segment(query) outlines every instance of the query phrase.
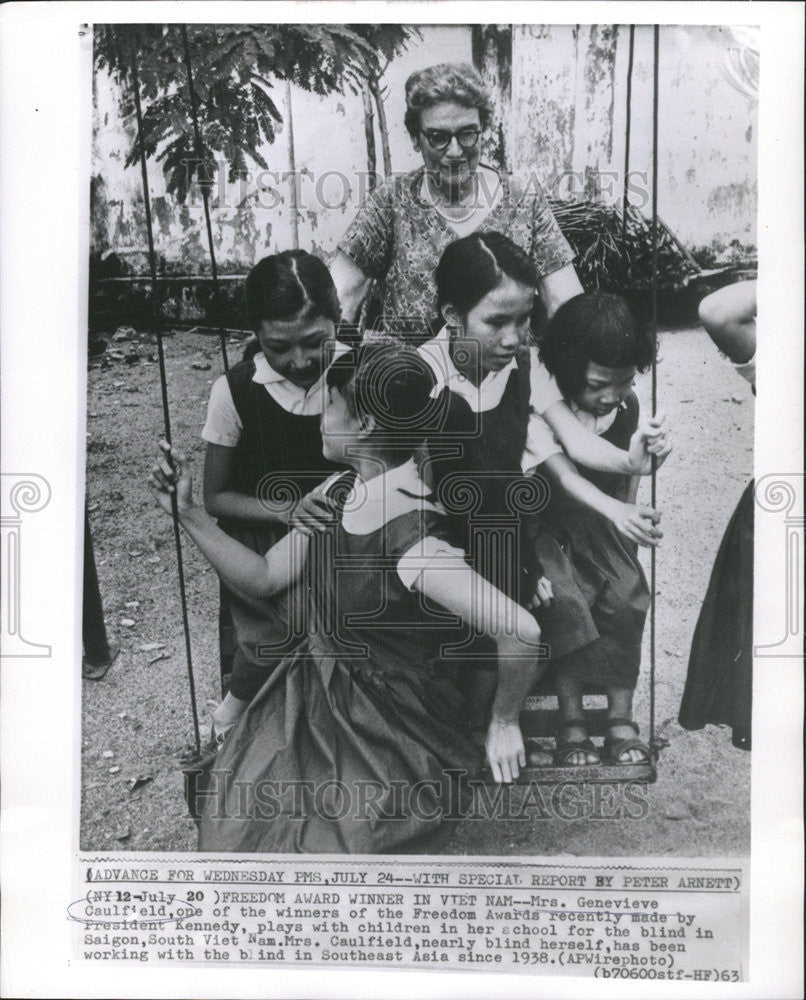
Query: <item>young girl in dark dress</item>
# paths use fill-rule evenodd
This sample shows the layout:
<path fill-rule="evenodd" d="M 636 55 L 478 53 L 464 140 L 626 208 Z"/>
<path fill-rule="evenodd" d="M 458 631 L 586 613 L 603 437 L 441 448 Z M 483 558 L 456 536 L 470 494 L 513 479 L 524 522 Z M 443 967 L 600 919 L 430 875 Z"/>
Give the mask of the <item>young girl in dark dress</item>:
<path fill-rule="evenodd" d="M 371 343 L 336 360 L 327 373 L 328 394 L 321 422 L 325 457 L 353 468 L 327 485 L 327 493 L 340 485 L 348 490 L 341 514 L 319 534 L 291 531 L 263 558 L 225 535 L 193 501 L 188 463 L 173 451 L 174 471 L 163 456 L 150 477 L 163 510 L 171 510 L 170 493 L 175 488 L 180 521 L 224 580 L 256 598 L 266 598 L 304 580 L 296 592 L 308 594 L 310 635 L 272 674 L 225 741 L 209 776 L 200 828 L 200 849 L 259 852 L 393 852 L 430 850 L 442 840 L 448 820 L 461 814 L 461 778 L 478 769 L 479 753 L 465 735 L 455 667 L 442 661 L 441 650 L 467 628 L 492 638 L 498 655 L 498 684 L 486 741 L 486 756 L 496 781 L 512 781 L 526 761 L 517 718 L 527 692 L 539 672 L 539 629 L 533 618 L 470 569 L 462 552 L 451 543 L 445 516 L 420 478 L 412 456 L 433 410 L 429 395 L 434 382 L 427 367 L 412 349 Z"/>
<path fill-rule="evenodd" d="M 600 763 L 600 753 L 587 736 L 582 699 L 585 687 L 604 688 L 608 698 L 608 719 L 605 749 L 612 763 L 630 763 L 649 760 L 649 748 L 637 738 L 638 728 L 632 720 L 632 699 L 640 664 L 643 629 L 650 595 L 634 542 L 618 529 L 624 505 L 634 505 L 638 478 L 574 467 L 547 425 L 537 429 L 534 444 L 539 470 L 551 486 L 551 501 L 543 517 L 544 541 L 557 543 L 541 550 L 549 576 L 563 583 L 564 602 L 555 606 L 563 633 L 552 647 L 552 667 L 562 717 L 555 762 L 565 766 Z M 652 365 L 655 343 L 649 331 L 636 323 L 623 299 L 615 295 L 593 292 L 576 296 L 559 308 L 541 339 L 540 355 L 575 413 L 595 433 L 617 447 L 626 447 L 639 424 L 639 405 L 632 387 L 635 375 Z M 651 448 L 660 464 L 670 452 L 671 445 L 661 417 L 650 423 L 654 434 Z M 660 515 L 649 508 L 638 508 L 652 526 L 645 544 L 656 545 L 662 534 L 656 526 Z"/>
<path fill-rule="evenodd" d="M 333 501 L 316 489 L 337 467 L 323 457 L 319 424 L 323 397 L 322 372 L 335 351 L 334 332 L 340 313 L 335 287 L 325 263 L 311 254 L 297 249 L 263 258 L 248 274 L 244 288 L 247 317 L 257 339 L 253 351 L 213 385 L 202 436 L 207 443 L 204 472 L 204 506 L 229 535 L 263 556 L 294 524 L 301 530 L 319 530 L 332 518 Z M 304 632 L 304 623 L 290 613 L 297 609 L 282 597 L 260 603 L 230 587 L 226 592 L 237 641 L 229 689 L 224 701 L 213 709 L 213 737 L 220 742 L 284 653 L 292 650 Z"/>
<path fill-rule="evenodd" d="M 651 467 L 646 434 L 640 431 L 615 445 L 588 430 L 569 407 L 554 379 L 538 358 L 536 347 L 530 344 L 530 323 L 538 281 L 532 263 L 523 251 L 499 232 L 480 232 L 454 242 L 444 252 L 436 272 L 439 304 L 446 327 L 419 350 L 434 372 L 437 383 L 434 394 L 439 403 L 439 424 L 429 436 L 430 476 L 478 570 L 507 595 L 528 607 L 537 607 L 552 646 L 561 640 L 566 619 L 553 609 L 552 595 L 563 600 L 549 571 L 542 577 L 537 551 L 538 513 L 546 498 L 545 484 L 531 476 L 537 463 L 531 447 L 536 425 L 546 421 L 575 461 L 603 472 L 623 475 L 648 473 Z M 478 724 L 496 682 L 482 645 L 468 650 L 478 669 L 467 671 L 468 717 Z M 614 514 L 621 531 L 638 542 L 654 537 L 655 528 L 647 511 L 622 503 Z"/>

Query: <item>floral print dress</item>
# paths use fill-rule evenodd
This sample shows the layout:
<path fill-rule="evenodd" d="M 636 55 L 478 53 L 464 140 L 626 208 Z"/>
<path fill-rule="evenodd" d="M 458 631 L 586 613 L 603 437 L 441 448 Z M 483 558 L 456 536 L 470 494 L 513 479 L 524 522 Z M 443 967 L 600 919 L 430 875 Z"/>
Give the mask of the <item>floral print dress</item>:
<path fill-rule="evenodd" d="M 444 249 L 458 238 L 458 233 L 430 202 L 422 197 L 424 171 L 423 167 L 405 175 L 391 178 L 367 197 L 338 247 L 368 276 L 381 285 L 384 330 L 410 342 L 421 343 L 434 335 L 438 313 L 434 273 Z M 572 262 L 573 252 L 561 232 L 548 204 L 544 191 L 534 175 L 523 180 L 500 174 L 501 190 L 489 213 L 481 217 L 479 231 L 500 231 L 526 251 L 534 263 L 539 277 L 544 277 Z"/>

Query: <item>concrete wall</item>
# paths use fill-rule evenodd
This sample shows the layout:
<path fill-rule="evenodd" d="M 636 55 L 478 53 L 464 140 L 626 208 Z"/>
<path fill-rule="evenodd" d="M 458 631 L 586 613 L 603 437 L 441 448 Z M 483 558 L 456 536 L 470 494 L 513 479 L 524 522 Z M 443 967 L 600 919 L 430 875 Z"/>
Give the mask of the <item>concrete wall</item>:
<path fill-rule="evenodd" d="M 756 241 L 757 150 L 757 103 L 732 86 L 722 70 L 733 39 L 727 29 L 665 26 L 660 30 L 658 213 L 686 244 L 695 247 L 734 240 L 753 245 Z M 623 192 L 629 30 L 627 26 L 578 26 L 516 27 L 513 48 L 512 111 L 510 131 L 511 162 L 535 164 L 558 196 L 598 194 L 605 202 L 620 201 Z M 650 26 L 637 26 L 635 36 L 630 163 L 632 203 L 648 212 L 651 204 L 653 31 Z"/>
<path fill-rule="evenodd" d="M 501 129 L 508 165 L 520 169 L 536 167 L 549 187 L 561 197 L 595 193 L 606 201 L 618 201 L 622 189 L 628 32 L 624 26 L 514 26 L 508 45 L 511 52 L 510 75 L 498 73 L 496 104 L 508 113 Z M 756 155 L 756 104 L 731 86 L 720 69 L 730 38 L 721 29 L 664 27 L 661 31 L 661 61 L 659 213 L 666 223 L 690 246 L 755 242 Z M 287 120 L 275 144 L 263 150 L 270 172 L 255 170 L 245 184 L 228 185 L 224 163 L 213 199 L 213 231 L 221 271 L 242 271 L 268 252 L 293 245 L 291 184 L 281 176 L 289 170 L 288 97 L 293 119 L 293 150 L 298 179 L 298 229 L 300 246 L 330 254 L 367 188 L 367 159 L 362 98 L 354 94 L 319 97 L 278 83 L 275 94 Z M 92 249 L 128 252 L 133 268 L 145 271 L 145 227 L 139 167 L 123 167 L 135 122 L 121 119 L 117 89 L 103 73 L 96 74 L 93 155 Z M 384 82 L 393 171 L 404 171 L 420 165 L 403 125 L 403 85 L 410 71 L 440 61 L 470 61 L 473 51 L 470 27 L 422 27 L 422 37 L 388 68 Z M 157 249 L 175 274 L 210 271 L 201 195 L 194 190 L 183 206 L 167 195 L 160 164 L 148 163 Z M 636 29 L 632 137 L 633 203 L 649 211 L 648 187 L 639 175 L 651 176 L 652 28 Z"/>
<path fill-rule="evenodd" d="M 733 240 L 756 243 L 757 104 L 730 85 L 722 69 L 731 38 L 721 29 L 668 27 L 660 31 L 659 159 L 658 212 L 687 245 L 698 246 Z M 588 26 L 554 28 L 517 30 L 513 73 L 515 158 L 527 163 L 532 157 L 547 178 L 553 178 L 560 198 L 575 190 L 590 195 L 597 185 L 604 201 L 619 201 L 623 188 L 627 85 L 628 27 Z M 637 27 L 635 35 L 630 163 L 632 203 L 650 210 L 652 158 L 652 83 L 653 47 L 651 27 Z"/>

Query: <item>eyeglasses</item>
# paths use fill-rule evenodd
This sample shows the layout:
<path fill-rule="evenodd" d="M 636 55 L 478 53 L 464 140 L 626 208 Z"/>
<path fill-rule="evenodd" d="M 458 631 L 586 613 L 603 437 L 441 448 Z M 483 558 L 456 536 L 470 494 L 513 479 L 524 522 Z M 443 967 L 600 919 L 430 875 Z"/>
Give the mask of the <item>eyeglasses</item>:
<path fill-rule="evenodd" d="M 438 152 L 444 151 L 455 137 L 459 145 L 464 150 L 470 150 L 476 146 L 481 132 L 480 128 L 473 126 L 468 126 L 456 132 L 442 129 L 433 129 L 421 130 L 421 134 L 424 136 L 431 148 Z"/>

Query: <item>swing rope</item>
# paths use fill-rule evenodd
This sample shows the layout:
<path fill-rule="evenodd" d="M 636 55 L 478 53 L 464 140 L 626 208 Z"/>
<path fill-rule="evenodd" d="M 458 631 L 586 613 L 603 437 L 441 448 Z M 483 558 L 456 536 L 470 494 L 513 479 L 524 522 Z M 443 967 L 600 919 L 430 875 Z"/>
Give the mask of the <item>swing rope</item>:
<path fill-rule="evenodd" d="M 162 401 L 165 439 L 171 444 L 171 435 L 166 370 L 162 331 L 155 306 L 155 299 L 157 284 L 157 272 L 146 161 L 143 139 L 144 135 L 139 76 L 134 43 L 132 41 L 130 53 L 133 87 L 138 133 L 138 145 L 142 179 L 151 281 L 151 290 L 149 298 L 149 313 L 156 332 Z M 176 493 L 171 493 L 174 540 L 177 558 L 178 575 L 193 726 L 196 755 L 201 754 L 200 729 L 196 701 L 195 681 L 192 662 L 189 621 Z"/>
<path fill-rule="evenodd" d="M 652 178 L 652 217 L 651 236 L 652 258 L 651 297 L 651 331 L 654 347 L 651 371 L 651 404 L 653 416 L 657 413 L 657 357 L 658 322 L 657 309 L 658 256 L 658 124 L 659 87 L 659 27 L 656 23 L 654 27 L 653 44 Z M 657 551 L 653 545 L 650 555 L 650 721 L 649 746 L 652 752 L 656 753 L 655 724 L 656 637 L 656 573 Z M 651 472 L 651 505 L 654 510 L 656 506 L 657 460 L 653 454 Z"/>
<path fill-rule="evenodd" d="M 657 410 L 657 346 L 658 220 L 658 118 L 659 96 L 659 26 L 655 24 L 653 32 L 652 150 L 652 209 L 651 232 L 651 305 L 650 332 L 654 346 L 651 374 L 651 406 L 653 417 Z M 650 599 L 649 622 L 650 668 L 649 744 L 652 757 L 656 756 L 662 742 L 656 741 L 655 728 L 656 702 L 655 698 L 656 676 L 656 569 L 657 549 L 653 546 L 650 550 Z M 632 97 L 632 80 L 634 65 L 635 26 L 630 24 L 627 77 L 624 175 L 623 196 L 622 239 L 626 237 L 629 201 L 629 178 Z M 657 463 L 656 456 L 651 457 L 651 508 L 656 507 Z"/>
<path fill-rule="evenodd" d="M 629 47 L 627 77 L 626 107 L 625 145 L 623 200 L 622 242 L 626 241 L 626 234 L 628 214 L 629 190 L 628 180 L 629 176 L 631 132 L 632 79 L 634 63 L 635 25 L 629 25 Z"/>
<path fill-rule="evenodd" d="M 214 248 L 208 188 L 211 179 L 205 175 L 203 179 L 201 175 L 203 159 L 202 155 L 203 147 L 198 118 L 198 111 L 194 87 L 189 44 L 186 25 L 182 24 L 180 28 L 182 39 L 188 83 L 188 87 L 199 172 L 199 178 L 203 201 L 214 295 L 218 302 L 219 290 L 218 272 Z M 229 368 L 225 333 L 221 330 L 219 334 L 224 370 L 225 374 L 229 372 Z"/>

